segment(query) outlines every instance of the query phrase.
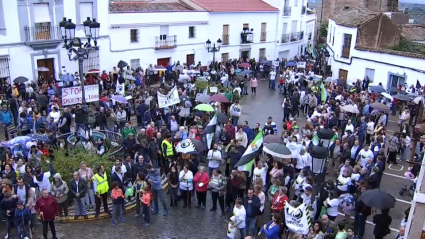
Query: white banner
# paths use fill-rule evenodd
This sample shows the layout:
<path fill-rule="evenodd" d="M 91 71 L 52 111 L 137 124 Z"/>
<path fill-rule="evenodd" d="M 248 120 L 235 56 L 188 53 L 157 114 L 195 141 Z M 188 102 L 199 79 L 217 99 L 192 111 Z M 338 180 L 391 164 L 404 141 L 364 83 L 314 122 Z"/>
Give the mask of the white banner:
<path fill-rule="evenodd" d="M 80 86 L 75 86 L 77 87 L 72 87 L 62 88 L 62 106 L 65 106 L 72 105 L 80 103 L 81 105 L 83 97 L 82 96 L 82 87 Z"/>
<path fill-rule="evenodd" d="M 84 94 L 85 102 L 94 102 L 99 101 L 99 85 L 97 84 L 93 85 L 85 85 L 84 88 Z"/>
<path fill-rule="evenodd" d="M 117 82 L 116 88 L 116 92 L 123 96 L 124 96 L 125 92 L 125 83 L 119 84 L 119 82 Z"/>
<path fill-rule="evenodd" d="M 164 95 L 158 92 L 157 93 L 158 102 L 159 108 L 165 108 L 163 107 L 174 105 L 179 103 L 180 101 L 177 88 L 175 86 L 174 88 L 170 90 L 170 92 L 166 95 Z"/>
<path fill-rule="evenodd" d="M 306 68 L 306 62 L 298 62 L 297 64 L 297 68 Z"/>
<path fill-rule="evenodd" d="M 308 234 L 310 229 L 311 221 L 308 209 L 307 208 L 306 204 L 302 203 L 299 207 L 295 208 L 288 203 L 286 203 L 285 206 L 285 217 L 286 225 L 289 229 L 290 230 L 295 233 Z"/>

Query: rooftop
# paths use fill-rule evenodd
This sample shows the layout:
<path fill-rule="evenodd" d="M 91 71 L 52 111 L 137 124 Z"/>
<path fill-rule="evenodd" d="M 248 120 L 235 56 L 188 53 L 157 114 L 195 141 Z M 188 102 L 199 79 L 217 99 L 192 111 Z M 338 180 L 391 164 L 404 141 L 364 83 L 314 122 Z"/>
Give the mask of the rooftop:
<path fill-rule="evenodd" d="M 393 50 L 389 49 L 375 48 L 363 46 L 356 46 L 355 48 L 356 50 L 373 52 L 378 53 L 382 53 L 400 56 L 413 58 L 424 59 L 425 59 L 425 54 L 421 54 L 409 52 Z"/>
<path fill-rule="evenodd" d="M 381 13 L 377 12 L 373 12 L 365 8 L 353 8 L 349 7 L 339 11 L 335 16 L 330 19 L 332 19 L 339 25 L 349 27 L 358 27 L 372 20 L 381 15 Z"/>
<path fill-rule="evenodd" d="M 411 41 L 425 41 L 425 25 L 413 25 L 408 24 L 404 25 L 401 25 L 402 31 L 402 36 Z"/>
<path fill-rule="evenodd" d="M 111 13 L 130 12 L 166 12 L 193 11 L 194 9 L 179 1 L 126 1 L 128 2 L 122 1 L 124 2 L 114 2 L 109 4 L 109 10 Z"/>
<path fill-rule="evenodd" d="M 261 0 L 212 0 L 214 1 L 208 0 L 190 0 L 194 3 L 198 5 L 208 11 L 213 12 L 276 12 L 280 10 L 266 3 Z"/>

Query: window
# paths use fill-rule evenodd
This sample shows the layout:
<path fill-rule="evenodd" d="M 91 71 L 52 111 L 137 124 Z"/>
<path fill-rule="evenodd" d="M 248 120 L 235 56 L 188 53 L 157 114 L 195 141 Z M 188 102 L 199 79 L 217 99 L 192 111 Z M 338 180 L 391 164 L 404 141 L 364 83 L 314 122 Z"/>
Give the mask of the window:
<path fill-rule="evenodd" d="M 249 24 L 248 23 L 244 23 L 243 26 L 243 30 L 248 30 L 249 28 Z"/>
<path fill-rule="evenodd" d="M 342 52 L 342 57 L 345 58 L 349 58 L 350 54 L 351 45 L 351 41 L 352 35 L 350 34 L 344 34 Z"/>
<path fill-rule="evenodd" d="M 38 4 L 33 4 L 34 22 L 35 23 L 49 23 L 51 22 L 49 10 L 49 4 L 47 3 L 40 3 Z"/>
<path fill-rule="evenodd" d="M 372 82 L 374 81 L 375 69 L 367 68 L 365 70 L 365 78 L 368 77 L 371 83 Z"/>
<path fill-rule="evenodd" d="M 223 25 L 223 32 L 222 45 L 228 45 L 229 43 L 229 25 Z"/>
<path fill-rule="evenodd" d="M 259 59 L 261 60 L 266 59 L 266 49 L 265 48 L 261 48 L 260 50 L 259 48 Z"/>
<path fill-rule="evenodd" d="M 7 58 L 0 58 L 0 83 L 4 83 L 9 77 L 10 79 L 9 64 L 9 59 Z"/>
<path fill-rule="evenodd" d="M 267 23 L 261 23 L 261 38 L 260 40 L 262 41 L 266 41 Z"/>
<path fill-rule="evenodd" d="M 167 35 L 160 35 L 160 40 L 164 40 L 164 42 L 167 38 Z"/>
<path fill-rule="evenodd" d="M 298 0 L 294 0 L 294 7 L 297 7 L 298 5 Z"/>
<path fill-rule="evenodd" d="M 330 25 L 329 29 L 329 33 L 328 36 L 329 34 L 328 43 L 331 43 L 332 37 L 332 25 Z"/>
<path fill-rule="evenodd" d="M 80 16 L 80 24 L 84 24 L 82 23 L 87 20 L 87 18 L 88 16 L 91 20 L 93 17 L 93 3 L 91 2 L 82 2 L 79 4 Z"/>
<path fill-rule="evenodd" d="M 92 69 L 100 69 L 99 58 L 99 50 L 93 49 L 91 49 L 88 55 L 88 59 L 84 60 L 84 64 L 83 71 L 85 73 Z"/>
<path fill-rule="evenodd" d="M 333 30 L 332 42 L 332 46 L 334 46 L 335 32 L 336 27 L 334 27 Z"/>
<path fill-rule="evenodd" d="M 137 29 L 131 29 L 130 32 L 130 41 L 133 42 L 138 42 L 139 38 L 138 40 L 139 34 L 139 30 Z"/>
<path fill-rule="evenodd" d="M 229 59 L 229 53 L 222 53 L 222 59 L 223 63 L 224 61 L 228 61 Z"/>
<path fill-rule="evenodd" d="M 139 66 L 140 68 L 140 59 L 131 59 L 130 62 L 130 66 L 132 70 L 136 70 Z"/>
<path fill-rule="evenodd" d="M 4 14 L 5 16 L 3 6 L 3 1 L 0 1 L 0 30 L 4 30 L 6 28 L 5 23 Z"/>
<path fill-rule="evenodd" d="M 406 80 L 405 76 L 394 74 L 390 74 L 389 79 L 390 77 L 389 82 L 388 88 L 389 86 L 389 88 L 394 87 L 398 87 L 400 85 L 404 86 L 403 85 L 405 84 Z"/>
<path fill-rule="evenodd" d="M 195 38 L 195 27 L 193 26 L 189 26 L 189 38 Z"/>

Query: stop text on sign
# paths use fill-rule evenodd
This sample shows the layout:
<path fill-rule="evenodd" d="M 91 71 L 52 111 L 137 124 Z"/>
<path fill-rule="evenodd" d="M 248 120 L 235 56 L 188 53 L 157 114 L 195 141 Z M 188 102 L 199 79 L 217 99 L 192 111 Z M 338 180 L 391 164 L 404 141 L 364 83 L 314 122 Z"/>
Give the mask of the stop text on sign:
<path fill-rule="evenodd" d="M 62 106 L 72 105 L 75 104 L 82 103 L 83 96 L 82 95 L 82 87 L 80 86 L 76 86 L 78 87 L 72 87 L 62 88 Z"/>

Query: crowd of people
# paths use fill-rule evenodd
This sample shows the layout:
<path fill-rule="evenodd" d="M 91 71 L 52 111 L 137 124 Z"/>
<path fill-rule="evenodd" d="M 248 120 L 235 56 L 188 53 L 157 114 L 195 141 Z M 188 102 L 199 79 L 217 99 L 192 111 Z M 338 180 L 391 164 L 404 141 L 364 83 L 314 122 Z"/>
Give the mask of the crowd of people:
<path fill-rule="evenodd" d="M 388 101 L 383 95 L 368 91 L 369 79 L 359 81 L 349 88 L 330 82 L 312 80 L 312 75 L 320 73 L 321 66 L 309 57 L 299 57 L 290 62 L 307 61 L 312 63 L 307 68 L 286 67 L 286 60 L 262 63 L 243 59 L 211 64 L 207 70 L 199 63 L 190 65 L 177 63 L 164 69 L 151 66 L 146 69 L 115 68 L 109 73 L 85 75 L 85 84 L 100 84 L 100 101 L 90 107 L 79 104 L 69 107 L 61 107 L 61 88 L 82 83 L 76 74 L 72 80 L 39 79 L 39 84 L 12 84 L 4 83 L 0 121 L 4 127 L 6 140 L 12 139 L 13 125 L 21 136 L 36 134 L 48 137 L 51 143 L 33 140 L 26 144 L 0 148 L 0 158 L 2 162 L 1 200 L 0 209 L 7 224 L 6 238 L 11 238 L 13 224 L 19 237 L 30 237 L 39 219 L 43 225 L 43 237 L 47 238 L 48 226 L 56 239 L 55 219 L 69 220 L 68 207 L 71 201 L 75 210 L 74 219 L 87 218 L 90 210 L 99 218 L 102 204 L 104 213 L 112 214 L 112 224 L 125 223 L 123 212 L 125 202 L 134 200 L 136 207 L 135 217 L 140 218 L 143 226 L 151 224 L 151 214 L 159 214 L 159 201 L 162 206 L 162 215 L 167 216 L 171 208 L 179 205 L 190 211 L 194 200 L 195 207 L 204 210 L 212 203 L 210 211 L 220 210 L 222 217 L 231 215 L 227 231 L 228 238 L 263 235 L 268 239 L 279 238 L 284 234 L 293 238 L 328 239 L 364 239 L 366 220 L 372 213 L 372 208 L 357 199 L 364 191 L 380 187 L 382 176 L 388 162 L 397 163 L 397 154 L 402 161 L 408 159 L 411 153 L 423 153 L 423 145 L 411 150 L 409 111 L 414 105 L 390 102 L 390 109 L 400 108 L 400 131 L 390 136 L 385 133 L 389 110 L 373 109 L 371 103 Z M 51 172 L 44 172 L 40 166 L 41 158 L 52 154 L 53 150 L 66 150 L 71 145 L 61 135 L 85 133 L 90 127 L 121 134 L 123 157 L 116 157 L 109 176 L 102 165 L 91 168 L 83 161 L 70 182 L 64 182 L 49 160 Z M 283 129 L 278 129 L 273 117 L 269 117 L 266 123 L 238 122 L 243 109 L 239 102 L 240 98 L 248 94 L 248 86 L 254 96 L 261 80 L 269 80 L 269 90 L 275 90 L 276 79 L 283 99 Z M 194 110 L 200 91 L 196 89 L 196 80 L 203 76 L 220 85 L 219 92 L 227 98 L 226 102 L 210 102 L 216 111 L 226 116 L 224 120 L 217 123 L 211 148 L 196 155 L 179 153 L 175 149 L 180 142 L 187 139 L 199 141 L 208 148 L 205 130 L 215 113 Z M 266 137 L 278 137 L 292 151 L 292 159 L 280 159 L 262 152 L 256 159 L 253 172 L 238 171 L 235 166 L 260 131 Z M 324 180 L 313 176 L 310 169 L 312 148 L 319 144 L 317 133 L 323 128 L 332 129 L 335 136 L 331 141 L 327 171 L 335 177 Z M 313 222 L 310 232 L 304 235 L 289 231 L 285 224 L 285 203 L 296 207 L 304 202 L 311 210 Z M 389 233 L 390 217 L 386 208 L 373 217 L 375 238 L 382 238 Z M 181 102 L 176 105 L 159 108 L 156 91 L 166 94 L 173 86 L 178 86 Z M 132 101 L 121 103 L 113 100 L 117 85 L 126 81 L 126 93 L 132 96 Z M 105 156 L 108 150 L 103 138 L 92 142 L 92 152 Z M 164 177 L 168 185 L 167 189 L 170 205 L 166 203 L 163 186 Z M 335 223 L 340 211 L 344 213 L 346 220 Z M 127 81 L 125 74 L 134 74 L 136 81 Z M 296 124 L 304 116 L 308 120 L 303 126 Z M 272 220 L 266 224 L 266 215 L 272 213 Z M 109 197 L 112 201 L 113 211 L 108 210 Z M 84 141 L 91 141 L 84 134 L 79 135 Z M 355 217 L 354 223 L 350 225 L 350 215 Z M 187 108 L 190 114 L 180 114 Z M 151 87 L 157 82 L 161 88 Z M 206 198 L 211 193 L 211 203 Z M 319 185 L 316 193 L 313 185 Z M 136 122 L 131 121 L 132 116 L 136 117 Z M 423 90 L 416 89 L 417 94 Z"/>

